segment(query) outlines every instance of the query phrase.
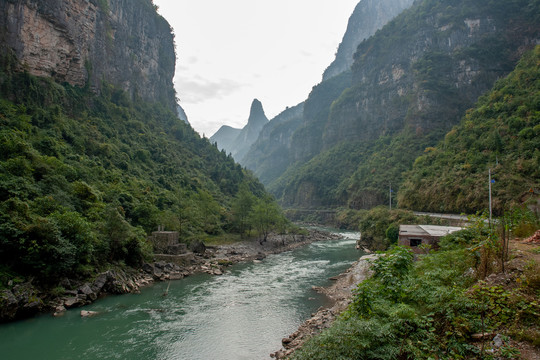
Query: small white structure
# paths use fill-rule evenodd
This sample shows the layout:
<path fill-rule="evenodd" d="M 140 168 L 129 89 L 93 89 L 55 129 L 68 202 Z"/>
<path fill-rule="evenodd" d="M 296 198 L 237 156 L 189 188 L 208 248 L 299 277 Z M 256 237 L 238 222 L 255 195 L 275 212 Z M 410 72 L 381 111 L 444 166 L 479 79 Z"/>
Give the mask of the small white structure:
<path fill-rule="evenodd" d="M 429 245 L 433 248 L 437 248 L 440 238 L 454 232 L 465 229 L 461 227 L 426 225 L 400 225 L 399 230 L 399 236 L 398 243 L 399 245 L 411 247 L 414 252 L 419 253 L 423 251 L 418 247 L 424 244 Z"/>

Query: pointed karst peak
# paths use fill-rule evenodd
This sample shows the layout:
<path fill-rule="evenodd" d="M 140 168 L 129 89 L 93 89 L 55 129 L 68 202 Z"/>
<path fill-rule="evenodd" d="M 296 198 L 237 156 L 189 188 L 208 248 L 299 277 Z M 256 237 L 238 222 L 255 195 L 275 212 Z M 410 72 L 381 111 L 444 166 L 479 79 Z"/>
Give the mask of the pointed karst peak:
<path fill-rule="evenodd" d="M 263 124 L 269 121 L 264 112 L 262 104 L 258 99 L 254 99 L 252 103 L 249 117 L 248 122 L 248 124 L 254 124 L 263 123 Z"/>

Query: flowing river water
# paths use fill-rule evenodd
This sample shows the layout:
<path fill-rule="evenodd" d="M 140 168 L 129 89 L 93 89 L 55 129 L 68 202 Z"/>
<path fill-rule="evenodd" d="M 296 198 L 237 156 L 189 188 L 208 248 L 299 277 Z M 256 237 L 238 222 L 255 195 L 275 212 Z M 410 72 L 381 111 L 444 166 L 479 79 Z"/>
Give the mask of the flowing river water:
<path fill-rule="evenodd" d="M 170 283 L 159 283 L 145 289 L 139 294 L 106 297 L 89 306 L 68 311 L 63 317 L 57 318 L 47 315 L 24 321 L 0 325 L 0 358 L 5 360 L 18 359 L 95 359 L 226 360 L 248 360 L 269 359 L 269 354 L 281 348 L 281 339 L 296 331 L 299 325 L 321 306 L 325 304 L 325 297 L 312 290 L 312 286 L 328 286 L 332 282 L 328 278 L 344 271 L 363 254 L 354 248 L 358 233 L 344 232 L 339 240 L 317 242 L 289 252 L 269 256 L 260 263 L 238 264 L 229 268 L 224 276 L 196 275 Z M 81 318 L 80 310 L 98 311 L 100 315 L 90 318 Z M 168 296 L 162 295 L 169 286 Z"/>

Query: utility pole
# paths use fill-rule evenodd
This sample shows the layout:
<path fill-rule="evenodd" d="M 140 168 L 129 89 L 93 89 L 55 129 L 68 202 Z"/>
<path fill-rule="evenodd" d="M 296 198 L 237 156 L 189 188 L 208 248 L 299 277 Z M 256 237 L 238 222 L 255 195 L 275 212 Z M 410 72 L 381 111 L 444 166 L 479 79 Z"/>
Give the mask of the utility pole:
<path fill-rule="evenodd" d="M 389 209 L 392 210 L 392 189 L 391 184 L 390 182 L 389 189 L 389 199 L 390 197 L 389 205 Z"/>
<path fill-rule="evenodd" d="M 491 171 L 491 167 L 489 170 L 489 222 L 491 228 L 492 218 L 492 186 Z"/>

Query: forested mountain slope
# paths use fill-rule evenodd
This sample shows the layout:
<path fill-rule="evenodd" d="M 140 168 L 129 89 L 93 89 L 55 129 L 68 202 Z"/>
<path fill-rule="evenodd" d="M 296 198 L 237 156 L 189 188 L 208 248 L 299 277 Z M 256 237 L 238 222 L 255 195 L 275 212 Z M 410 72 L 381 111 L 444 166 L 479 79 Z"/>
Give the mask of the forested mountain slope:
<path fill-rule="evenodd" d="M 525 55 L 516 68 L 508 77 L 497 82 L 492 91 L 481 97 L 474 109 L 468 112 L 459 125 L 454 127 L 437 146 L 425 150 L 425 154 L 416 159 L 412 170 L 406 174 L 404 183 L 399 193 L 399 206 L 420 210 L 443 212 L 464 212 L 471 213 L 488 208 L 488 173 L 491 168 L 493 182 L 492 186 L 493 204 L 494 211 L 499 213 L 516 203 L 529 203 L 537 201 L 540 194 L 540 44 L 532 52 Z"/>
<path fill-rule="evenodd" d="M 231 158 L 200 136 L 184 121 L 177 117 L 172 80 L 175 60 L 172 30 L 149 0 L 72 1 L 66 2 L 25 0 L 16 2 L 0 1 L 0 8 L 6 11 L 0 18 L 0 217 L 0 290 L 14 279 L 35 279 L 34 285 L 55 285 L 61 277 L 85 278 L 112 264 L 138 266 L 153 250 L 146 236 L 161 224 L 165 229 L 178 231 L 183 242 L 238 229 L 237 219 L 231 210 L 239 191 L 253 203 L 259 197 L 270 203 L 262 185 Z M 99 65 L 91 63 L 102 55 Z M 142 90 L 148 81 L 156 81 Z M 81 37 L 81 29 L 89 30 Z"/>
<path fill-rule="evenodd" d="M 228 156 L 218 150 L 165 107 L 155 103 L 131 102 L 123 91 L 107 86 L 99 96 L 84 90 L 22 73 L 10 74 L 4 61 L 0 75 L 1 92 L 0 105 L 0 141 L 2 150 L 0 160 L 0 257 L 2 265 L 21 273 L 45 278 L 51 281 L 60 276 L 81 274 L 112 261 L 123 261 L 136 266 L 151 250 L 145 236 L 162 224 L 166 229 L 180 231 L 182 241 L 189 241 L 194 235 L 217 234 L 232 227 L 228 209 L 242 182 L 260 196 L 264 193 L 263 187 Z"/>
<path fill-rule="evenodd" d="M 368 208 L 388 201 L 388 190 L 390 183 L 396 189 L 402 181 L 402 173 L 410 168 L 417 156 L 421 155 L 426 147 L 435 145 L 461 118 L 480 96 L 491 88 L 496 80 L 512 71 L 522 54 L 540 40 L 540 2 L 535 0 L 518 0 L 503 2 L 490 0 L 466 1 L 419 0 L 358 47 L 352 69 L 352 81 L 346 90 L 333 97 L 329 91 L 324 91 L 325 100 L 313 103 L 314 114 L 293 136 L 291 151 L 296 162 L 269 187 L 286 206 L 302 207 L 347 205 L 352 208 Z M 305 107 L 307 113 L 309 99 Z"/>

